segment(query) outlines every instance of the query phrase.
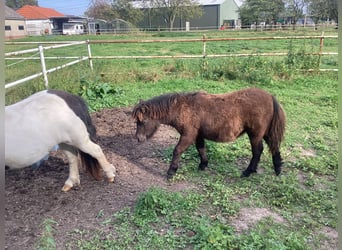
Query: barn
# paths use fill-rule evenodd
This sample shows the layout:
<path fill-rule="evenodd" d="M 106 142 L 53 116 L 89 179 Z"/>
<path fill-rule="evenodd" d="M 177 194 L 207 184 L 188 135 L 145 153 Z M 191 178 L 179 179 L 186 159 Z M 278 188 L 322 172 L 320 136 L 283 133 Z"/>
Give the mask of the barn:
<path fill-rule="evenodd" d="M 203 14 L 200 18 L 189 20 L 190 24 L 190 27 L 195 28 L 217 29 L 222 26 L 226 28 L 226 29 L 231 28 L 238 28 L 241 26 L 239 16 L 238 10 L 241 5 L 239 1 L 235 0 L 199 0 L 199 3 L 203 10 Z"/>
<path fill-rule="evenodd" d="M 87 18 L 86 18 L 70 15 L 66 16 L 56 17 L 51 17 L 50 19 L 52 26 L 52 34 L 65 35 L 76 35 L 83 34 L 87 32 L 86 26 L 87 20 Z"/>
<path fill-rule="evenodd" d="M 203 15 L 198 18 L 193 18 L 189 20 L 180 16 L 176 17 L 174 24 L 174 30 L 186 30 L 186 23 L 188 22 L 190 30 L 205 29 L 218 29 L 222 27 L 226 29 L 235 28 L 233 29 L 240 28 L 241 24 L 238 11 L 242 3 L 241 0 L 198 0 L 197 2 L 203 11 Z M 144 29 L 148 30 L 161 29 L 167 29 L 168 25 L 162 17 L 158 17 L 154 16 L 150 9 L 143 6 L 147 5 L 140 1 L 133 1 L 134 7 L 142 9 L 145 13 L 143 20 L 138 24 L 138 27 Z"/>
<path fill-rule="evenodd" d="M 55 17 L 63 17 L 64 15 L 60 13 L 53 9 L 49 8 L 38 7 L 38 6 L 25 5 L 17 10 L 17 14 L 18 13 L 23 16 L 26 20 L 27 34 L 31 36 L 34 36 L 46 34 L 51 34 L 52 32 L 53 27 L 53 23 L 52 19 Z"/>
<path fill-rule="evenodd" d="M 6 6 L 5 7 L 5 34 L 5 39 L 10 39 L 21 38 L 26 36 L 26 29 L 25 18 L 19 14 L 14 10 Z"/>

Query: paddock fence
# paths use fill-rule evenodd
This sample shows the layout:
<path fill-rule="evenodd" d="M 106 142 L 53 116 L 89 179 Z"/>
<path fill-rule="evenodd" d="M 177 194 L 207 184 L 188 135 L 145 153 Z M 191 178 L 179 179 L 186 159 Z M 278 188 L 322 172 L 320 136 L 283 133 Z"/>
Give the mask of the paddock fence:
<path fill-rule="evenodd" d="M 315 55 L 321 58 L 321 56 L 334 56 L 338 55 L 338 52 L 323 52 L 325 38 L 326 39 L 336 39 L 339 37 L 334 35 L 326 36 L 323 33 L 319 36 L 287 36 L 261 37 L 227 38 L 208 38 L 204 34 L 202 38 L 194 39 L 178 39 L 124 40 L 97 40 L 75 41 L 58 41 L 36 42 L 5 42 L 5 45 L 38 45 L 38 48 L 37 48 L 5 53 L 5 62 L 11 60 L 17 61 L 40 60 L 41 64 L 41 71 L 37 73 L 9 83 L 5 83 L 5 89 L 15 86 L 39 77 L 43 76 L 45 87 L 48 88 L 48 74 L 83 61 L 88 60 L 90 69 L 93 70 L 93 59 L 109 59 L 113 60 L 128 59 L 167 59 L 206 58 L 235 57 L 266 56 L 287 56 L 288 52 L 253 53 L 207 54 L 207 44 L 210 43 L 226 41 L 229 42 L 237 41 L 266 40 L 315 39 L 319 39 L 319 50 L 316 52 L 306 53 L 309 55 Z M 190 42 L 195 43 L 199 42 L 203 44 L 201 54 L 195 54 L 189 55 L 185 54 L 177 55 L 150 55 L 146 56 L 140 55 L 114 56 L 116 55 L 101 56 L 92 55 L 91 44 L 121 44 L 144 43 L 175 43 L 173 42 L 188 43 Z M 44 51 L 78 45 L 82 45 L 83 43 L 87 48 L 87 54 L 80 56 L 44 56 Z M 73 59 L 69 62 L 49 69 L 46 68 L 46 60 L 58 60 L 61 59 Z M 319 69 L 319 71 L 338 71 L 338 69 Z M 37 54 L 27 57 L 20 56 L 29 53 L 36 53 Z M 15 63 L 5 66 L 8 67 L 14 66 L 17 64 Z M 306 71 L 315 71 L 318 69 L 309 69 Z"/>

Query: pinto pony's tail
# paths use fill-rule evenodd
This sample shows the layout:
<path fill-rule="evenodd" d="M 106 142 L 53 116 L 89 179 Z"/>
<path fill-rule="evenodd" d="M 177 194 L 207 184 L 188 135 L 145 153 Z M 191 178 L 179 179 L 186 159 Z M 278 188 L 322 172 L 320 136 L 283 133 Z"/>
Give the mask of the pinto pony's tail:
<path fill-rule="evenodd" d="M 286 120 L 285 113 L 280 104 L 279 104 L 274 96 L 272 96 L 273 102 L 273 116 L 271 121 L 267 138 L 269 140 L 267 140 L 270 151 L 272 155 L 279 153 L 279 151 L 280 145 L 284 137 Z"/>
<path fill-rule="evenodd" d="M 92 156 L 89 154 L 79 150 L 79 155 L 82 167 L 83 166 L 84 166 L 86 171 L 97 180 L 101 180 L 102 176 L 101 167 L 97 159 Z M 83 100 L 84 106 L 85 104 L 84 109 L 86 109 L 81 118 L 85 125 L 86 125 L 90 140 L 95 143 L 96 137 L 96 129 L 92 122 L 86 103 Z"/>
<path fill-rule="evenodd" d="M 102 178 L 102 174 L 100 165 L 97 159 L 93 157 L 89 154 L 81 151 L 79 151 L 79 156 L 81 163 L 82 166 L 84 166 L 86 171 L 97 180 L 101 180 Z"/>

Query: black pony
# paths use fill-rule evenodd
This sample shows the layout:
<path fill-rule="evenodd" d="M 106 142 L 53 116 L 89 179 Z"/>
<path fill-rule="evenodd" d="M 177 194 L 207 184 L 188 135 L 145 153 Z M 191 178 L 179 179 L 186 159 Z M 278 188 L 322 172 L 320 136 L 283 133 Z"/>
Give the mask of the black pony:
<path fill-rule="evenodd" d="M 143 141 L 151 137 L 157 130 L 160 124 L 165 124 L 173 127 L 180 133 L 180 138 L 173 152 L 172 160 L 167 173 L 169 179 L 175 174 L 179 166 L 180 155 L 194 142 L 197 148 L 200 158 L 199 170 L 204 170 L 208 164 L 205 145 L 205 139 L 220 142 L 230 142 L 235 140 L 246 132 L 250 140 L 252 152 L 252 158 L 249 165 L 242 173 L 242 177 L 247 177 L 252 173 L 256 172 L 257 168 L 263 149 L 263 144 L 262 139 L 266 142 L 272 155 L 273 164 L 276 175 L 281 173 L 282 158 L 279 149 L 285 130 L 285 114 L 280 104 L 276 101 L 275 97 L 263 90 L 255 88 L 249 88 L 230 93 L 222 94 L 208 94 L 204 92 L 184 93 L 177 93 L 158 96 L 146 101 L 142 101 L 134 107 L 132 114 L 137 126 L 136 135 L 139 141 Z"/>

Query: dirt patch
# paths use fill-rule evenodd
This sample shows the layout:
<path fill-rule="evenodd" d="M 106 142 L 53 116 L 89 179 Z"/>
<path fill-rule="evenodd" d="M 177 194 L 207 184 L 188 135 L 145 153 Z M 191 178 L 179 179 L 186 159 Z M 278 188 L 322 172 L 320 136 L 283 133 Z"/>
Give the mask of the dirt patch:
<path fill-rule="evenodd" d="M 296 146 L 299 150 L 301 154 L 301 156 L 306 157 L 316 157 L 316 152 L 312 149 L 305 149 L 304 150 L 303 145 L 299 144 L 296 144 Z"/>
<path fill-rule="evenodd" d="M 240 233 L 249 229 L 254 226 L 257 222 L 264 218 L 270 217 L 276 223 L 282 224 L 286 222 L 285 221 L 281 216 L 276 213 L 271 211 L 266 208 L 241 208 L 238 216 L 233 220 L 232 221 L 232 225 L 235 227 L 236 231 Z"/>
<path fill-rule="evenodd" d="M 336 248 L 333 248 L 338 245 L 338 233 L 335 229 L 328 227 L 324 227 L 317 233 L 321 233 L 325 237 L 322 241 L 322 243 L 319 249 L 322 250 L 329 250 L 336 249 L 337 250 L 337 246 Z"/>
<path fill-rule="evenodd" d="M 81 185 L 66 193 L 62 192 L 61 189 L 69 174 L 68 163 L 61 152 L 53 152 L 48 160 L 39 168 L 34 170 L 30 167 L 19 170 L 6 170 L 5 191 L 6 204 L 5 209 L 5 249 L 34 249 L 34 245 L 39 238 L 42 231 L 41 223 L 48 217 L 59 223 L 55 226 L 55 238 L 59 250 L 69 240 L 68 232 L 74 229 L 96 229 L 100 227 L 97 215 L 100 211 L 104 216 L 109 216 L 125 207 L 132 207 L 140 193 L 152 186 L 163 187 L 172 190 L 182 190 L 193 187 L 191 183 L 181 182 L 170 184 L 166 179 L 166 173 L 168 165 L 155 153 L 176 143 L 178 133 L 170 127 L 162 126 L 151 141 L 140 144 L 134 139 L 135 125 L 130 116 L 130 109 L 124 109 L 108 109 L 92 114 L 93 121 L 97 128 L 98 141 L 109 161 L 113 163 L 117 170 L 117 175 L 114 183 L 108 183 L 104 181 L 96 181 L 86 173 L 80 171 Z"/>

